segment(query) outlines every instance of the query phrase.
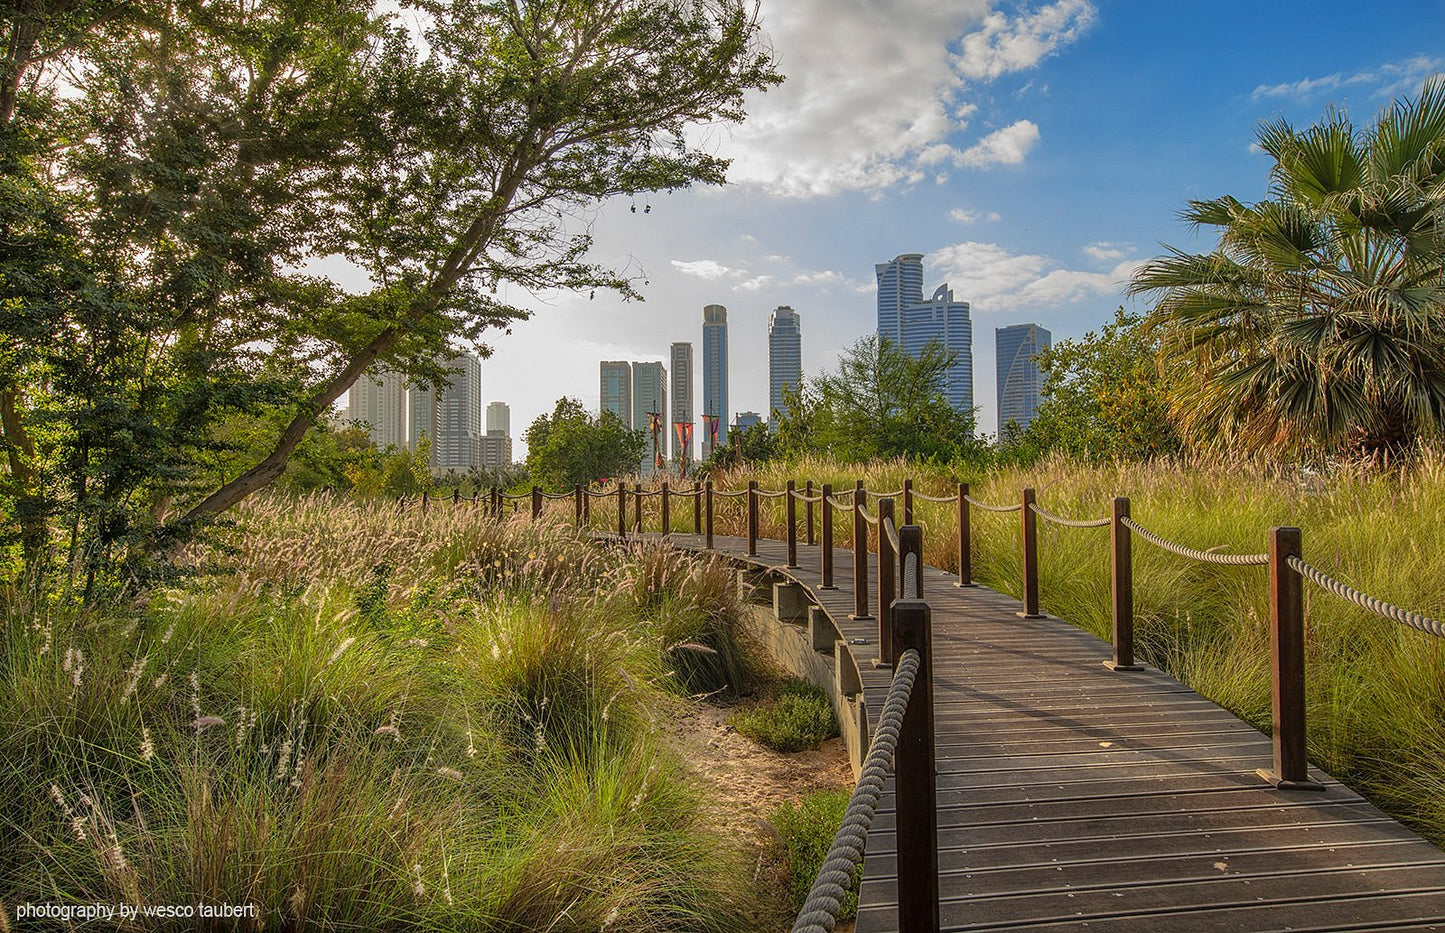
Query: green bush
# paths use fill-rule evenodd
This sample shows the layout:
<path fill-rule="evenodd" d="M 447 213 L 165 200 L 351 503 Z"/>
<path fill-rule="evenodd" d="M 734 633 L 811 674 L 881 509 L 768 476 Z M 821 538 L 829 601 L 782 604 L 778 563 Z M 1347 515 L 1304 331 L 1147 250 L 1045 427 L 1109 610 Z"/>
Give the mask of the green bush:
<path fill-rule="evenodd" d="M 827 696 L 822 689 L 805 680 L 789 679 L 781 684 L 770 696 L 754 705 L 735 714 L 731 719 L 732 725 L 742 734 L 755 741 L 781 752 L 793 752 L 817 748 L 827 739 L 839 735 L 838 725 Z"/>
<path fill-rule="evenodd" d="M 772 814 L 771 822 L 778 836 L 777 846 L 787 866 L 787 889 L 792 911 L 796 913 L 803 907 L 812 884 L 822 867 L 829 849 L 846 812 L 851 794 L 845 789 L 814 791 L 802 798 L 796 806 L 788 802 Z M 856 875 L 855 882 L 842 904 L 840 920 L 850 920 L 856 915 L 857 903 Z"/>

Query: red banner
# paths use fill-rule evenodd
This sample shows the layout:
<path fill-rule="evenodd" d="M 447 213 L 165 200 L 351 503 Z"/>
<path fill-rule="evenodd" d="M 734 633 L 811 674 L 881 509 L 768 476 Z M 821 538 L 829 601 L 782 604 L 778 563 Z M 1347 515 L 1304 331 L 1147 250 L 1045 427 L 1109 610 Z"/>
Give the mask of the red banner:
<path fill-rule="evenodd" d="M 662 423 L 660 414 L 656 412 L 648 412 L 649 424 L 649 430 L 654 433 L 658 432 L 661 428 Z"/>
<path fill-rule="evenodd" d="M 718 415 L 703 414 L 702 416 L 712 445 L 715 447 L 718 441 L 719 419 Z"/>
<path fill-rule="evenodd" d="M 680 422 L 674 422 L 675 433 L 677 438 L 679 451 L 685 452 L 684 455 L 690 453 L 692 441 L 694 424 L 691 422 Z"/>

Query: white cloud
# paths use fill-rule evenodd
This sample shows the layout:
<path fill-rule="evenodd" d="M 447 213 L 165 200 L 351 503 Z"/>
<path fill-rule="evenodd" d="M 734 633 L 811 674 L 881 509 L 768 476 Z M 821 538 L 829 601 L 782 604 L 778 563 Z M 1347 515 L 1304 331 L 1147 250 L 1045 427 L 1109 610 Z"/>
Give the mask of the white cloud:
<path fill-rule="evenodd" d="M 820 196 L 848 190 L 875 192 L 892 186 L 916 184 L 938 174 L 919 169 L 946 163 L 973 168 L 1023 158 L 1039 131 L 1033 123 L 1022 120 L 971 145 L 955 138 L 965 132 L 979 105 L 965 98 L 975 59 L 949 51 L 973 43 L 991 57 L 1011 62 L 1006 71 L 1031 67 L 1046 54 L 1077 38 L 1094 14 L 1087 0 L 1058 0 L 1032 13 L 1012 17 L 992 11 L 994 0 L 764 0 L 763 23 L 788 81 L 747 101 L 748 119 L 742 125 L 696 131 L 695 141 L 733 160 L 729 179 L 787 196 Z"/>
<path fill-rule="evenodd" d="M 1014 254 L 997 244 L 969 241 L 939 249 L 925 258 L 926 265 L 944 273 L 944 277 L 959 299 L 969 301 L 975 310 L 982 313 L 1057 306 L 1087 299 L 1119 295 L 1123 286 L 1139 263 L 1125 260 L 1104 273 L 1067 269 L 1045 256 L 1034 254 Z"/>
<path fill-rule="evenodd" d="M 710 280 L 737 274 L 737 271 L 712 260 L 705 259 L 694 261 L 687 261 L 671 260 L 671 265 L 684 274 Z"/>
<path fill-rule="evenodd" d="M 1434 58 L 1423 55 L 1418 55 L 1400 62 L 1385 63 L 1374 69 L 1347 74 L 1340 72 L 1316 78 L 1306 78 L 1293 82 L 1257 86 L 1250 97 L 1256 101 L 1266 98 L 1307 98 L 1322 93 L 1333 92 L 1352 87 L 1374 87 L 1374 96 L 1387 96 L 1414 91 L 1426 78 L 1445 69 L 1445 58 Z"/>
<path fill-rule="evenodd" d="M 971 79 L 992 80 L 1005 74 L 1034 67 L 1045 57 L 1075 40 L 1093 24 L 1097 12 L 1089 0 L 1058 0 L 1031 13 L 1010 17 L 1001 12 L 992 12 L 984 19 L 983 28 L 964 37 L 958 68 L 963 76 Z"/>
<path fill-rule="evenodd" d="M 1001 215 L 995 211 L 990 211 L 985 213 L 964 208 L 955 208 L 950 210 L 948 215 L 950 219 L 956 222 L 968 225 L 980 222 L 986 222 L 993 223 L 1002 220 Z"/>
<path fill-rule="evenodd" d="M 1133 251 L 1131 244 L 1100 241 L 1081 248 L 1084 253 L 1101 261 L 1116 261 L 1122 259 Z"/>

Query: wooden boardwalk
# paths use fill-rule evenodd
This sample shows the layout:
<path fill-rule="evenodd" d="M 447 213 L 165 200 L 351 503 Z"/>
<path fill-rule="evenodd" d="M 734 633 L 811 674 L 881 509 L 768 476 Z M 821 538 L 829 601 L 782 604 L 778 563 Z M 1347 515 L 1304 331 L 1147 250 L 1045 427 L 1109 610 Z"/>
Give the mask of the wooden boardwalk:
<path fill-rule="evenodd" d="M 1269 739 L 1162 672 L 1110 672 L 1108 645 L 1058 619 L 1018 619 L 1019 602 L 985 588 L 956 588 L 953 575 L 927 567 L 923 594 L 932 607 L 941 913 L 944 930 L 1260 931 L 1445 930 L 1445 855 L 1322 772 L 1311 770 L 1325 791 L 1275 790 L 1254 772 L 1272 763 Z M 871 718 L 878 715 L 891 673 L 875 667 L 877 623 L 848 620 L 853 609 L 851 552 L 835 548 L 835 590 L 820 590 L 819 548 L 799 545 L 799 568 L 785 570 L 785 543 L 762 539 L 755 564 L 776 569 L 803 585 L 831 617 L 855 654 Z M 866 933 L 897 930 L 892 786 L 868 836 L 857 930 Z M 747 561 L 745 539 L 716 536 L 715 550 Z M 700 536 L 673 534 L 675 546 L 701 550 Z M 871 605 L 876 606 L 876 564 L 870 559 Z"/>

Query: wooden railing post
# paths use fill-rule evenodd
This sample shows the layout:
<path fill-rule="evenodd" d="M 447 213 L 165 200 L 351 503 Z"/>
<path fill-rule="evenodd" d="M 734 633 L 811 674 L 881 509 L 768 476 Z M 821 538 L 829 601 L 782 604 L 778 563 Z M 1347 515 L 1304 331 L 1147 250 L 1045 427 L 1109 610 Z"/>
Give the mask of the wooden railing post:
<path fill-rule="evenodd" d="M 821 488 L 822 503 L 821 516 L 821 589 L 837 589 L 834 583 L 833 526 L 832 484 L 824 483 Z"/>
<path fill-rule="evenodd" d="M 589 483 L 585 483 L 581 485 L 582 491 L 582 519 L 585 526 L 591 527 L 590 514 L 590 504 L 592 496 L 592 491 Z"/>
<path fill-rule="evenodd" d="M 1278 788 L 1322 790 L 1323 786 L 1309 779 L 1306 739 L 1305 674 L 1302 579 L 1298 571 L 1288 565 L 1287 557 L 1301 557 L 1301 536 L 1299 528 L 1275 526 L 1269 529 L 1269 559 L 1271 626 L 1271 644 L 1273 664 L 1272 716 L 1273 767 L 1271 771 L 1260 770 L 1261 775 Z"/>
<path fill-rule="evenodd" d="M 878 536 L 877 553 L 878 575 L 878 623 L 879 641 L 878 658 L 881 665 L 892 665 L 894 658 L 893 631 L 891 617 L 891 607 L 898 594 L 896 585 L 894 548 L 884 526 L 885 520 L 894 517 L 894 502 L 892 498 L 884 497 L 877 500 Z"/>
<path fill-rule="evenodd" d="M 487 515 L 494 520 L 498 518 L 497 497 L 497 486 L 491 486 L 488 491 L 487 506 Z"/>
<path fill-rule="evenodd" d="M 1023 609 L 1018 615 L 1023 618 L 1033 619 L 1042 617 L 1039 611 L 1038 568 L 1037 545 L 1037 517 L 1031 507 L 1035 500 L 1035 489 L 1026 487 L 1022 492 L 1021 513 Z"/>
<path fill-rule="evenodd" d="M 797 515 L 795 494 L 795 481 L 790 479 L 786 483 L 785 487 L 787 543 L 787 557 L 786 566 L 790 568 L 797 568 Z"/>
<path fill-rule="evenodd" d="M 535 485 L 531 489 L 531 512 L 533 522 L 537 521 L 541 517 L 543 500 L 541 488 Z"/>
<path fill-rule="evenodd" d="M 583 507 L 584 497 L 583 485 L 579 483 L 574 485 L 574 524 L 580 528 L 583 523 Z"/>
<path fill-rule="evenodd" d="M 454 489 L 454 492 L 452 497 L 454 505 L 459 505 L 461 500 L 460 485 Z"/>
<path fill-rule="evenodd" d="M 1112 670 L 1134 671 L 1143 670 L 1134 660 L 1133 626 L 1132 552 L 1130 530 L 1122 521 L 1130 516 L 1130 503 L 1127 497 L 1114 497 L 1111 525 L 1112 570 L 1113 659 L 1103 663 Z"/>
<path fill-rule="evenodd" d="M 633 522 L 635 532 L 640 535 L 644 530 L 643 507 L 643 485 L 639 482 L 634 484 L 634 518 Z"/>
<path fill-rule="evenodd" d="M 810 500 L 814 499 L 814 485 L 812 480 L 807 480 L 805 484 L 805 523 L 806 533 L 805 540 L 807 545 L 811 546 L 816 544 L 814 519 L 814 503 Z"/>
<path fill-rule="evenodd" d="M 428 491 L 424 489 L 422 495 L 422 510 L 423 514 L 427 514 L 429 507 L 429 498 Z"/>
<path fill-rule="evenodd" d="M 712 549 L 714 545 L 714 488 L 712 480 L 708 479 L 705 483 L 705 548 Z"/>
<path fill-rule="evenodd" d="M 701 535 L 703 530 L 702 523 L 702 508 L 703 504 L 701 483 L 694 481 L 693 496 L 692 494 L 694 522 L 694 534 Z"/>
<path fill-rule="evenodd" d="M 914 524 L 913 518 L 914 514 L 914 504 L 913 481 L 911 478 L 905 478 L 903 482 L 903 498 L 902 521 L 902 525 L 910 525 Z"/>
<path fill-rule="evenodd" d="M 747 556 L 757 556 L 758 525 L 758 484 L 756 480 L 749 480 L 747 495 Z"/>
<path fill-rule="evenodd" d="M 874 618 L 869 612 L 868 573 L 867 568 L 868 546 L 868 527 L 863 515 L 866 493 L 862 480 L 857 480 L 854 487 L 853 504 L 853 522 L 854 542 L 853 547 L 855 608 L 849 619 L 870 621 Z"/>
<path fill-rule="evenodd" d="M 619 480 L 617 493 L 618 525 L 618 537 L 623 539 L 627 538 L 626 512 L 627 494 L 625 482 Z"/>
<path fill-rule="evenodd" d="M 937 933 L 940 927 L 936 792 L 931 651 L 931 610 L 923 599 L 903 599 L 893 604 L 894 646 L 899 655 L 910 649 L 918 650 L 921 662 L 905 711 L 894 756 L 899 933 Z"/>
<path fill-rule="evenodd" d="M 663 535 L 670 535 L 671 531 L 670 498 L 670 487 L 668 481 L 663 481 L 661 485 L 661 530 Z"/>
<path fill-rule="evenodd" d="M 961 587 L 970 587 L 974 586 L 971 576 L 971 515 L 969 498 L 969 484 L 959 483 L 957 489 L 957 504 L 958 520 L 957 524 L 959 559 L 959 580 L 955 585 Z"/>

